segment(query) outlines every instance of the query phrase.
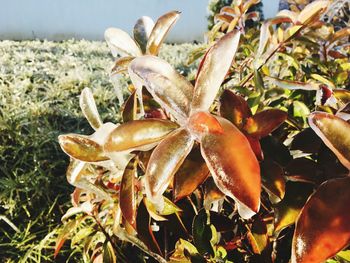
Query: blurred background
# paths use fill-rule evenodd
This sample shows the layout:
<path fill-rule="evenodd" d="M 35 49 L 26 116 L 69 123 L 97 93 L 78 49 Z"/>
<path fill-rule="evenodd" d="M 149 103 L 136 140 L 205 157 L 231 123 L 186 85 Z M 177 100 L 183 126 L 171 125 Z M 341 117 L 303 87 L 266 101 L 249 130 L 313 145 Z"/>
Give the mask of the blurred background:
<path fill-rule="evenodd" d="M 178 10 L 182 12 L 181 18 L 168 37 L 168 41 L 177 43 L 203 40 L 203 36 L 207 29 L 208 0 L 137 0 L 127 1 L 119 0 L 76 0 L 72 1 L 68 0 L 53 1 L 41 0 L 12 0 L 10 1 L 2 1 L 0 13 L 0 39 L 13 39 L 17 40 L 30 39 L 34 39 L 63 40 L 73 38 L 77 39 L 102 40 L 104 31 L 107 27 L 116 26 L 131 33 L 134 22 L 143 15 L 148 15 L 154 19 L 171 10 Z M 262 0 L 264 17 L 268 18 L 272 17 L 278 12 L 279 0 Z"/>

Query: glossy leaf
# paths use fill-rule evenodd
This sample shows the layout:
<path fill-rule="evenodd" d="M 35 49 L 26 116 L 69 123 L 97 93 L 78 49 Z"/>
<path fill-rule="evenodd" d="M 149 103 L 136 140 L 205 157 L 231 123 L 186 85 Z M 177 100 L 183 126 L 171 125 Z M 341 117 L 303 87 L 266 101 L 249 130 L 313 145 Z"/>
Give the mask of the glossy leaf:
<path fill-rule="evenodd" d="M 286 187 L 285 195 L 282 201 L 277 204 L 274 209 L 275 213 L 275 223 L 274 221 L 275 229 L 276 234 L 286 227 L 291 225 L 295 223 L 299 214 L 305 203 L 313 191 L 313 186 L 310 184 L 295 182 L 287 182 Z"/>
<path fill-rule="evenodd" d="M 292 11 L 285 9 L 287 10 L 282 10 L 278 12 L 276 16 L 279 17 L 285 17 L 289 18 L 292 23 L 295 24 L 297 23 L 297 20 L 298 14 Z"/>
<path fill-rule="evenodd" d="M 137 170 L 136 163 L 133 158 L 128 164 L 124 171 L 121 182 L 120 186 L 119 199 L 119 205 L 123 216 L 128 223 L 136 229 L 136 207 L 135 184 L 135 180 L 137 176 Z"/>
<path fill-rule="evenodd" d="M 146 53 L 146 49 L 148 40 L 154 27 L 154 22 L 150 17 L 146 16 L 142 16 L 142 17 L 138 19 L 134 27 L 133 31 L 133 35 L 135 40 L 139 45 L 143 53 Z"/>
<path fill-rule="evenodd" d="M 178 127 L 177 124 L 170 121 L 165 120 L 153 119 L 148 119 L 146 120 L 137 120 L 128 122 L 119 126 L 113 130 L 109 136 L 107 141 L 105 145 L 105 149 L 107 152 L 122 151 L 140 149 L 144 150 L 144 147 L 147 146 L 154 147 L 154 144 L 158 142 L 163 139 L 166 135 Z"/>
<path fill-rule="evenodd" d="M 198 147 L 194 147 L 183 163 L 180 168 L 175 175 L 174 180 L 174 196 L 175 202 L 191 194 L 196 190 L 198 186 L 202 184 L 209 175 L 209 171 L 205 162 L 201 155 Z"/>
<path fill-rule="evenodd" d="M 220 98 L 220 115 L 225 118 L 232 122 L 234 124 L 240 129 L 242 129 L 244 124 L 245 119 L 251 116 L 252 116 L 251 110 L 250 109 L 247 103 L 244 99 L 244 98 L 239 95 L 236 95 L 236 94 L 229 90 L 224 90 Z"/>
<path fill-rule="evenodd" d="M 247 120 L 244 126 L 245 131 L 251 136 L 258 138 L 266 137 L 268 135 L 276 129 L 287 119 L 288 115 L 287 113 L 281 110 L 277 109 L 270 109 L 262 111 L 261 111 L 257 113 L 253 116 L 247 119 Z"/>
<path fill-rule="evenodd" d="M 200 111 L 207 111 L 213 102 L 227 73 L 230 68 L 236 52 L 237 51 L 240 38 L 240 32 L 234 31 L 228 33 L 218 41 L 215 45 L 210 48 L 204 57 L 198 70 L 191 107 L 193 112 Z"/>
<path fill-rule="evenodd" d="M 194 218 L 192 228 L 193 241 L 200 254 L 205 255 L 209 254 L 209 255 L 213 256 L 214 254 L 214 250 L 212 245 L 210 241 L 211 241 L 212 237 L 212 230 L 210 226 L 210 219 L 209 221 L 210 216 L 208 212 L 204 209 L 203 209 L 199 211 L 199 212 Z"/>
<path fill-rule="evenodd" d="M 323 177 L 320 168 L 318 164 L 312 160 L 307 158 L 297 158 L 295 159 L 294 159 L 289 163 L 285 169 L 287 175 L 289 180 L 305 182 L 314 183 L 319 183 L 322 181 Z"/>
<path fill-rule="evenodd" d="M 272 83 L 279 87 L 291 90 L 317 90 L 319 89 L 319 85 L 314 83 L 307 83 L 295 81 L 285 80 L 275 78 L 271 77 L 267 77 Z"/>
<path fill-rule="evenodd" d="M 260 163 L 261 171 L 261 178 L 263 187 L 267 190 L 270 195 L 274 195 L 270 198 L 273 202 L 277 202 L 281 201 L 284 197 L 285 193 L 285 185 L 284 172 L 281 166 L 280 166 L 275 162 L 269 159 L 266 160 Z"/>
<path fill-rule="evenodd" d="M 152 31 L 149 37 L 146 49 L 147 54 L 157 55 L 159 51 L 160 45 L 161 45 L 170 29 L 175 23 L 179 17 L 180 16 L 180 12 L 176 11 L 172 11 L 163 15 L 159 18 L 154 26 Z"/>
<path fill-rule="evenodd" d="M 317 153 L 319 150 L 321 146 L 322 142 L 321 140 L 311 128 L 306 128 L 297 134 L 294 138 L 291 144 L 291 150 L 299 150 L 305 153 Z"/>
<path fill-rule="evenodd" d="M 217 23 L 219 21 L 226 23 L 228 23 L 229 24 L 232 20 L 234 17 L 228 14 L 220 14 L 222 13 L 215 15 L 214 20 Z"/>
<path fill-rule="evenodd" d="M 185 119 L 189 112 L 190 101 L 192 100 L 193 89 L 192 85 L 169 64 L 165 61 L 159 58 L 152 56 L 145 56 L 134 59 L 129 68 L 129 72 L 131 79 L 135 82 L 143 83 L 152 96 L 164 109 L 172 114 L 176 119 L 181 120 Z"/>
<path fill-rule="evenodd" d="M 137 116 L 137 101 L 136 92 L 133 92 L 129 97 L 125 103 L 122 110 L 122 114 L 123 122 L 125 123 L 131 121 L 136 120 Z"/>
<path fill-rule="evenodd" d="M 350 141 L 349 137 L 350 131 L 350 124 L 336 116 L 327 113 L 321 112 L 315 112 L 309 115 L 309 122 L 310 126 L 323 141 L 334 153 L 342 164 L 350 170 Z"/>
<path fill-rule="evenodd" d="M 133 56 L 126 56 L 124 57 L 118 58 L 115 62 L 115 63 L 112 69 L 111 70 L 111 74 L 112 76 L 117 74 L 126 72 L 128 69 L 128 67 L 131 62 L 134 58 Z"/>
<path fill-rule="evenodd" d="M 95 162 L 104 161 L 109 159 L 105 154 L 101 145 L 92 140 L 86 136 L 75 134 L 68 134 L 64 135 L 60 135 L 58 138 L 61 147 L 64 152 L 68 155 L 75 159 L 87 162 Z"/>
<path fill-rule="evenodd" d="M 145 188 L 147 197 L 154 203 L 161 205 L 162 199 L 162 195 L 167 188 L 174 175 L 182 164 L 192 148 L 194 142 L 190 133 L 185 129 L 178 129 L 166 137 L 153 151 L 148 164 L 145 176 Z"/>
<path fill-rule="evenodd" d="M 81 94 L 80 99 L 80 107 L 85 117 L 88 121 L 93 129 L 97 130 L 103 124 L 97 109 L 91 90 L 88 88 L 84 88 Z"/>
<path fill-rule="evenodd" d="M 320 15 L 327 10 L 327 8 L 330 2 L 329 1 L 317 0 L 319 1 L 315 1 L 309 4 L 302 10 L 298 16 L 298 22 L 304 24 L 308 23 L 317 16 Z"/>
<path fill-rule="evenodd" d="M 151 202 L 148 198 L 145 198 L 144 200 L 146 207 L 152 218 L 156 220 L 163 221 L 168 220 L 162 216 L 166 216 L 178 213 L 179 212 L 181 212 L 181 209 L 178 207 L 171 201 L 168 198 L 164 197 L 164 206 L 162 210 L 161 211 L 157 211 L 157 206 Z"/>
<path fill-rule="evenodd" d="M 322 262 L 331 257 L 344 248 L 350 243 L 350 215 L 349 211 L 350 193 L 350 177 L 340 179 L 330 180 L 322 184 L 310 198 L 301 212 L 297 222 L 295 232 L 293 237 L 292 254 L 292 262 Z"/>
<path fill-rule="evenodd" d="M 238 211 L 243 218 L 249 218 L 259 210 L 260 204 L 260 193 L 261 189 L 260 180 L 260 168 L 257 160 L 246 138 L 235 126 L 225 119 L 217 117 L 224 130 L 224 134 L 208 134 L 204 136 L 201 141 L 201 151 L 203 156 L 216 184 L 221 191 L 236 201 L 238 206 Z"/>
<path fill-rule="evenodd" d="M 114 57 L 118 57 L 118 55 L 127 56 L 133 56 L 131 57 L 141 56 L 142 54 L 140 49 L 132 38 L 124 31 L 120 29 L 116 28 L 108 28 L 105 32 L 105 39 Z"/>
<path fill-rule="evenodd" d="M 252 247 L 254 253 L 259 254 L 261 254 L 263 250 L 267 247 L 268 243 L 268 239 L 267 228 L 266 224 L 260 217 L 256 217 L 253 222 L 250 230 L 247 234 L 248 240 L 249 240 Z"/>
<path fill-rule="evenodd" d="M 204 133 L 223 133 L 223 130 L 220 123 L 219 122 L 213 115 L 207 112 L 200 112 L 202 111 L 192 114 L 189 119 L 187 126 L 191 133 L 199 137 Z"/>

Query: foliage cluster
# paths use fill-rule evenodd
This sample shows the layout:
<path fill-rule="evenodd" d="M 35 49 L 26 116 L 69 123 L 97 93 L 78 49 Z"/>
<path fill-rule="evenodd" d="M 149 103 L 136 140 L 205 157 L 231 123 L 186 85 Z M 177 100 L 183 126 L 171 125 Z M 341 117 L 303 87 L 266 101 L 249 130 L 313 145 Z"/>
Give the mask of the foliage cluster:
<path fill-rule="evenodd" d="M 106 43 L 83 41 L 66 41 L 58 43 L 47 41 L 0 41 L 0 204 L 0 262 L 47 262 L 53 260 L 54 241 L 57 236 L 57 227 L 60 223 L 62 216 L 68 208 L 69 194 L 73 188 L 68 185 L 64 175 L 69 161 L 58 146 L 57 138 L 60 133 L 77 132 L 90 133 L 91 129 L 84 119 L 76 100 L 83 88 L 87 86 L 93 90 L 97 104 L 103 119 L 117 122 L 121 119 L 116 91 L 109 79 L 108 69 L 112 66 L 111 55 Z M 187 56 L 196 46 L 188 44 L 180 45 L 164 45 L 160 53 L 162 57 L 184 74 L 192 74 L 192 69 L 184 66 Z M 121 91 L 126 95 L 127 80 L 122 78 L 117 81 L 120 93 L 121 87 L 126 87 Z M 60 254 L 60 261 L 72 252 Z"/>
<path fill-rule="evenodd" d="M 208 19 L 208 29 L 211 30 L 216 23 L 216 16 L 221 13 L 222 8 L 231 6 L 230 7 L 236 6 L 248 1 L 232 0 L 210 0 L 208 6 L 208 14 L 209 12 Z M 253 1 L 257 3 L 253 5 L 249 10 L 249 12 L 257 12 L 259 20 L 263 20 L 262 2 L 258 1 Z M 248 26 L 252 26 L 252 24 L 248 24 Z"/>
<path fill-rule="evenodd" d="M 70 237 L 72 249 L 81 246 L 84 260 L 98 262 L 155 262 L 316 262 L 349 260 L 350 220 L 348 211 L 350 179 L 349 108 L 350 103 L 349 78 L 349 28 L 335 29 L 333 25 L 321 20 L 332 2 L 319 0 L 308 5 L 301 11 L 282 10 L 275 18 L 264 21 L 259 29 L 244 27 L 244 23 L 235 23 L 235 17 L 242 17 L 248 10 L 245 6 L 259 1 L 248 1 L 220 11 L 225 17 L 219 21 L 230 25 L 222 30 L 212 29 L 207 45 L 193 52 L 192 59 L 202 57 L 195 77 L 188 80 L 165 61 L 157 57 L 160 45 L 180 15 L 176 11 L 161 16 L 155 24 L 150 18 L 142 17 L 136 22 L 133 38 L 119 29 L 108 29 L 105 34 L 107 42 L 116 59 L 111 76 L 127 75 L 131 79 L 130 94 L 122 108 L 122 124 L 116 124 L 101 118 L 90 89 L 84 89 L 80 97 L 80 107 L 94 131 L 90 136 L 74 133 L 59 135 L 60 147 L 72 158 L 67 173 L 67 181 L 76 187 L 72 195 L 72 206 L 63 217 L 64 225 L 56 241 L 55 255 Z"/>

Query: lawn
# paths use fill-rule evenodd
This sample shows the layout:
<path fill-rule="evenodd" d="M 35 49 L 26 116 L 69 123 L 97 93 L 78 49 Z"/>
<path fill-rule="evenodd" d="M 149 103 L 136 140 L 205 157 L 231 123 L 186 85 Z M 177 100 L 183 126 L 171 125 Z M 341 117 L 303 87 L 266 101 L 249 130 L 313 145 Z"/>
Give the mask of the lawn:
<path fill-rule="evenodd" d="M 118 94 L 124 94 L 127 87 L 127 80 L 121 77 L 113 87 L 109 77 L 109 70 L 113 64 L 113 58 L 104 42 L 77 41 L 72 40 L 63 42 L 37 41 L 0 41 L 0 209 L 0 262 L 28 262 L 49 261 L 53 259 L 52 240 L 55 235 L 55 229 L 60 222 L 60 218 L 67 208 L 72 188 L 66 181 L 65 172 L 69 160 L 59 147 L 57 140 L 59 134 L 71 132 L 88 134 L 92 131 L 80 111 L 78 101 L 81 90 L 85 87 L 90 87 L 93 91 L 98 108 L 104 121 L 119 122 L 120 118 L 118 98 Z M 195 65 L 184 73 L 184 65 L 189 54 L 197 45 L 182 44 L 169 48 L 170 45 L 164 45 L 160 55 L 184 74 L 193 76 Z"/>

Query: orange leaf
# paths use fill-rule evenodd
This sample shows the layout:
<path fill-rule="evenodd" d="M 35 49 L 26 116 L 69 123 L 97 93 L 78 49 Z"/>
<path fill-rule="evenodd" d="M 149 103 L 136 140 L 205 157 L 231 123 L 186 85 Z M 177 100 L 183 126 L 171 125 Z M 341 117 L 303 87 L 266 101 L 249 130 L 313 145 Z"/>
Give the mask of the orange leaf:
<path fill-rule="evenodd" d="M 235 126 L 225 119 L 217 117 L 224 130 L 224 134 L 208 134 L 202 137 L 201 144 L 201 151 L 215 182 L 220 190 L 227 195 L 237 201 L 238 209 L 241 216 L 245 218 L 249 218 L 259 210 L 260 204 L 260 194 L 261 190 L 260 177 L 260 169 L 259 164 L 246 138 Z"/>
<path fill-rule="evenodd" d="M 219 122 L 214 116 L 207 112 L 196 112 L 190 116 L 188 123 L 188 127 L 192 134 L 199 135 L 199 136 L 204 133 L 223 133 L 223 130 Z"/>
<path fill-rule="evenodd" d="M 264 159 L 264 155 L 262 150 L 261 147 L 259 140 L 249 135 L 246 135 L 247 140 L 248 140 L 251 147 L 258 161 L 262 161 Z"/>
<path fill-rule="evenodd" d="M 169 133 L 179 126 L 175 123 L 167 120 L 151 119 L 145 120 L 137 120 L 128 122 L 119 126 L 113 130 L 109 136 L 104 148 L 107 152 L 122 151 L 140 149 L 140 147 L 143 151 L 145 146 L 152 147 Z"/>
<path fill-rule="evenodd" d="M 58 138 L 61 147 L 64 152 L 68 155 L 75 159 L 87 162 L 95 162 L 102 161 L 110 159 L 105 156 L 102 146 L 96 142 L 86 136 L 81 135 L 77 134 L 68 134 L 64 135 L 60 135 Z"/>
<path fill-rule="evenodd" d="M 125 123 L 129 121 L 135 120 L 137 116 L 137 101 L 136 92 L 134 91 L 129 97 L 125 103 L 122 110 L 122 114 L 123 122 Z"/>
<path fill-rule="evenodd" d="M 330 180 L 322 184 L 317 190 L 309 199 L 305 205 L 297 221 L 292 246 L 292 263 L 305 262 L 323 262 L 350 244 L 350 215 L 349 211 L 350 193 L 350 177 Z"/>
<path fill-rule="evenodd" d="M 198 147 L 194 147 L 180 168 L 175 175 L 174 180 L 174 196 L 175 202 L 191 194 L 196 190 L 199 185 L 203 183 L 208 176 L 209 175 L 209 171 L 206 164 L 201 155 Z"/>

